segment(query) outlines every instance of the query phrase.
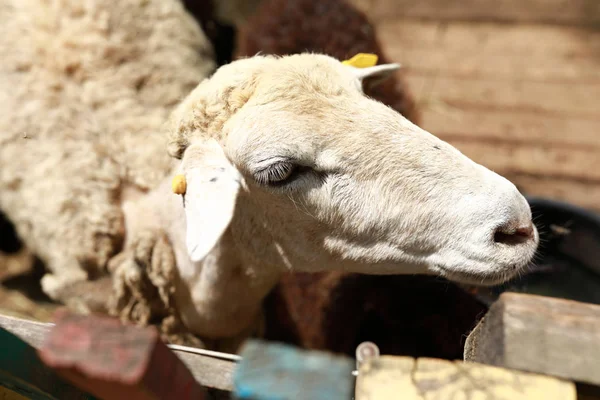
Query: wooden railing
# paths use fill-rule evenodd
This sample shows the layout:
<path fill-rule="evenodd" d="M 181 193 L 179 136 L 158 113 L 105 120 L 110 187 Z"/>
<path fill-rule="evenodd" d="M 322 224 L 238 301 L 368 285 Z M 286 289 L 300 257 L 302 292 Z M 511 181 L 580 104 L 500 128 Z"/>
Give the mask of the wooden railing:
<path fill-rule="evenodd" d="M 55 325 L 0 316 L 0 399 L 117 399 L 138 400 L 236 398 L 240 399 L 381 400 L 401 399 L 410 400 L 466 398 L 548 400 L 600 399 L 600 306 L 553 298 L 508 293 L 502 295 L 467 339 L 465 358 L 468 362 L 380 355 L 376 345 L 369 343 L 358 348 L 360 363 L 347 357 L 316 351 L 306 351 L 283 344 L 249 340 L 239 356 L 164 344 L 153 327 L 142 328 L 121 324 L 118 320 L 102 316 L 82 316 L 65 313 L 58 315 Z"/>

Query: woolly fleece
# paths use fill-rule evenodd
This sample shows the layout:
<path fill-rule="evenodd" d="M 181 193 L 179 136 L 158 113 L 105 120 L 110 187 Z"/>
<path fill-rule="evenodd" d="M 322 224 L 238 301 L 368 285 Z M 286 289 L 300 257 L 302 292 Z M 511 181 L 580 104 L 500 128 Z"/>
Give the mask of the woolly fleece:
<path fill-rule="evenodd" d="M 172 166 L 162 128 L 173 106 L 215 68 L 212 49 L 203 32 L 178 0 L 36 0 L 0 0 L 0 154 L 0 208 L 14 224 L 25 245 L 43 260 L 50 272 L 42 281 L 43 289 L 56 300 L 65 301 L 64 289 L 71 283 L 96 278 L 104 274 L 108 260 L 121 249 L 124 238 L 124 223 L 120 203 L 127 193 L 140 193 L 154 187 Z"/>

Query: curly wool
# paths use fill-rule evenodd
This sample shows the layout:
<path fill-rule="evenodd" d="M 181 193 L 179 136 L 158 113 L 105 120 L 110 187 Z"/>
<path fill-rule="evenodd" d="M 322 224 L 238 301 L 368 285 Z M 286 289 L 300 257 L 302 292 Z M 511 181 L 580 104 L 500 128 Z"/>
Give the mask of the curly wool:
<path fill-rule="evenodd" d="M 0 0 L 0 53 L 4 56 L 0 65 L 0 193 L 0 208 L 12 222 L 25 245 L 43 260 L 51 273 L 43 279 L 44 290 L 53 298 L 60 300 L 60 290 L 72 282 L 96 278 L 104 273 L 109 258 L 121 249 L 124 238 L 124 223 L 120 203 L 130 193 L 141 193 L 155 186 L 171 168 L 172 160 L 165 151 L 166 143 L 162 128 L 173 106 L 214 69 L 213 52 L 204 34 L 178 0 L 93 0 L 82 2 L 78 0 Z"/>
<path fill-rule="evenodd" d="M 240 58 L 253 56 L 257 53 L 283 55 L 310 52 L 324 53 L 341 60 L 348 59 L 358 53 L 376 53 L 379 57 L 379 64 L 390 62 L 382 50 L 377 38 L 376 30 L 363 13 L 343 0 L 263 0 L 244 26 L 240 29 L 235 57 Z M 370 96 L 392 107 L 414 123 L 419 123 L 419 114 L 410 91 L 400 74 L 396 74 L 383 84 L 374 86 L 365 81 L 365 93 Z"/>

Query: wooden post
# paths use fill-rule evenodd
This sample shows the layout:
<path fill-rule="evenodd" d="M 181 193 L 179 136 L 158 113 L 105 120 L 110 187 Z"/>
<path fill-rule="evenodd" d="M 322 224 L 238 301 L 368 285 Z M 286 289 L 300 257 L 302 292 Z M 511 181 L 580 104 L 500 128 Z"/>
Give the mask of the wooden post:
<path fill-rule="evenodd" d="M 69 381 L 103 399 L 152 400 L 180 399 L 185 400 L 203 400 L 205 392 L 179 358 L 166 347 L 155 327 L 140 328 L 130 325 L 123 325 L 118 319 L 101 316 L 83 316 L 62 312 L 57 315 L 57 324 L 50 332 L 44 344 L 38 351 L 41 359 Z"/>
<path fill-rule="evenodd" d="M 328 353 L 316 351 L 303 351 L 291 346 L 275 343 L 270 344 L 260 341 L 253 340 L 246 343 L 241 353 L 242 359 L 234 374 L 234 394 L 238 399 L 253 400 L 351 400 L 353 393 L 354 379 L 352 374 L 353 362 L 350 358 L 332 355 Z"/>
<path fill-rule="evenodd" d="M 491 307 L 486 315 L 468 337 L 465 346 L 465 360 L 509 368 L 555 376 L 588 384 L 600 385 L 600 306 L 568 300 L 526 294 L 504 293 Z"/>
<path fill-rule="evenodd" d="M 480 399 L 543 400 L 576 400 L 576 390 L 573 383 L 549 377 L 477 364 L 425 358 L 415 359 L 409 357 L 381 356 L 369 360 L 360 367 L 356 387 L 356 400 L 419 400 Z"/>

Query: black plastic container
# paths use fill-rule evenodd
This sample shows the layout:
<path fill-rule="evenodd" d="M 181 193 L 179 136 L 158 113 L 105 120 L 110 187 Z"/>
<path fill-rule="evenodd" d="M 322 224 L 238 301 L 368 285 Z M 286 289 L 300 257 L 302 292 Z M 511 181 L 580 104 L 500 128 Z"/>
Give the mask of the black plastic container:
<path fill-rule="evenodd" d="M 535 294 L 568 299 L 591 303 L 600 304 L 600 214 L 560 201 L 537 197 L 526 197 L 531 207 L 535 223 L 540 233 L 540 245 L 537 256 L 526 274 L 502 285 L 490 288 L 480 288 L 475 291 L 477 297 L 489 305 L 504 291 Z"/>

